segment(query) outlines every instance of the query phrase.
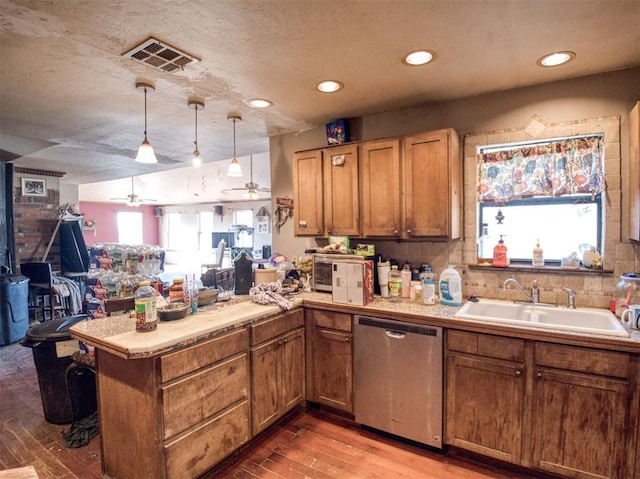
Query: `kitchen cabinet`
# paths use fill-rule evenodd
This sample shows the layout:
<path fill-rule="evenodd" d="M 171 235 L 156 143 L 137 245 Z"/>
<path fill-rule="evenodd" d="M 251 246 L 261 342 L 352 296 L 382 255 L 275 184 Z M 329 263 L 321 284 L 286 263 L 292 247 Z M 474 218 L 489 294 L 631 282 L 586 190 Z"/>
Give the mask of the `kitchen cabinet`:
<path fill-rule="evenodd" d="M 638 397 L 630 392 L 637 376 L 637 367 L 631 354 L 573 346 L 569 346 L 468 332 L 449 330 L 447 334 L 447 398 L 446 443 L 508 462 L 572 478 L 633 478 L 635 433 L 630 427 L 637 427 L 638 416 L 632 406 Z"/>
<path fill-rule="evenodd" d="M 628 157 L 629 165 L 629 213 L 628 217 L 629 225 L 629 238 L 636 241 L 640 241 L 640 103 L 639 101 L 630 113 L 628 118 L 629 140 L 629 153 Z"/>
<path fill-rule="evenodd" d="M 359 152 L 360 159 L 359 166 L 359 173 L 361 188 L 361 200 L 362 236 L 367 237 L 401 237 L 400 178 L 400 139 L 389 139 L 365 142 L 361 144 Z"/>
<path fill-rule="evenodd" d="M 323 211 L 324 207 L 323 198 L 323 160 L 322 150 L 312 150 L 295 153 L 293 159 L 294 214 L 294 236 L 309 236 L 316 237 L 323 236 L 324 228 Z"/>
<path fill-rule="evenodd" d="M 313 402 L 324 405 L 352 414 L 353 410 L 353 361 L 352 338 L 352 315 L 315 309 L 305 308 L 305 321 L 307 333 L 306 378 L 307 400 Z"/>
<path fill-rule="evenodd" d="M 403 226 L 403 237 L 409 238 L 420 237 L 447 237 L 453 239 L 459 238 L 461 233 L 462 211 L 462 162 L 458 134 L 452 129 L 443 129 L 403 137 L 403 167 L 402 171 L 403 201 L 402 208 L 404 221 Z"/>
<path fill-rule="evenodd" d="M 316 236 L 337 235 L 360 236 L 359 217 L 358 156 L 357 143 L 328 148 L 295 153 L 293 162 L 294 182 L 294 234 L 298 236 Z"/>
<path fill-rule="evenodd" d="M 252 433 L 256 435 L 304 400 L 304 316 L 302 310 L 297 310 L 251 325 L 251 369 Z"/>
<path fill-rule="evenodd" d="M 522 422 L 525 400 L 524 353 L 524 341 L 520 339 L 506 338 L 496 336 L 449 330 L 447 335 L 446 430 L 446 443 L 488 456 L 512 463 L 519 463 L 521 459 L 522 437 Z"/>
<path fill-rule="evenodd" d="M 105 476 L 116 478 L 133 477 L 175 478 L 198 477 L 250 439 L 248 328 L 242 329 L 163 355 L 137 359 L 126 359 L 96 347 L 98 370 L 97 380 L 103 472 Z"/>

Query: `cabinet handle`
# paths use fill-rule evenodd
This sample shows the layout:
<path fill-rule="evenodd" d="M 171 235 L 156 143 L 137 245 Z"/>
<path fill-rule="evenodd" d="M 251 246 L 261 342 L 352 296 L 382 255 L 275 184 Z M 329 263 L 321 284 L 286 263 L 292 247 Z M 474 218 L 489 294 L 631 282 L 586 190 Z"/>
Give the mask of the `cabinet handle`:
<path fill-rule="evenodd" d="M 406 231 L 408 235 L 410 235 L 412 231 L 410 230 L 412 229 L 407 229 L 407 231 Z"/>
<path fill-rule="evenodd" d="M 288 341 L 288 339 L 284 339 L 283 341 L 282 339 L 282 343 L 286 344 Z"/>
<path fill-rule="evenodd" d="M 281 340 L 279 340 L 278 343 L 279 346 L 283 344 L 283 341 Z"/>
<path fill-rule="evenodd" d="M 523 371 L 517 370 L 516 369 L 515 374 L 518 378 L 519 377 L 521 376 L 522 372 Z"/>
<path fill-rule="evenodd" d="M 541 372 L 537 372 L 536 377 L 538 378 L 542 378 L 542 374 Z"/>
<path fill-rule="evenodd" d="M 345 340 L 345 342 L 349 343 L 350 342 L 350 338 L 346 337 Z"/>
<path fill-rule="evenodd" d="M 399 233 L 397 229 L 394 229 L 393 232 L 394 235 L 398 235 Z"/>

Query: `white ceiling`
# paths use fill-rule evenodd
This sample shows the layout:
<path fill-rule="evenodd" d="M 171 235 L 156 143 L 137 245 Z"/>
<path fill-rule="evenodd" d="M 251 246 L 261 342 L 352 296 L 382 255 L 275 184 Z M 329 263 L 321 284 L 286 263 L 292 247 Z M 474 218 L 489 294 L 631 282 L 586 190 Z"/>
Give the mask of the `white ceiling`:
<path fill-rule="evenodd" d="M 254 155 L 254 180 L 268 188 L 268 137 L 313 128 L 334 119 L 359 117 L 402 108 L 620 69 L 640 65 L 640 0 L 194 0 L 173 1 L 161 0 L 0 0 L 0 147 L 2 158 L 20 166 L 67 172 L 62 182 L 81 185 L 80 200 L 103 201 L 129 193 L 131 176 L 141 176 L 135 192 L 170 203 L 195 202 L 230 199 L 218 193 L 220 188 L 243 186 L 249 175 L 230 183 L 224 173 L 233 151 L 233 127 L 226 115 L 237 112 L 244 119 L 237 124 L 237 152 L 247 173 L 250 154 Z M 201 60 L 176 73 L 165 73 L 121 55 L 152 36 Z M 144 95 L 134 87 L 139 78 L 154 81 L 157 90 L 148 95 L 148 136 L 160 163 L 144 166 L 133 161 L 144 131 Z M 194 136 L 194 111 L 186 106 L 190 96 L 203 97 L 206 108 L 198 112 L 198 146 L 205 162 L 199 171 L 189 168 Z M 555 50 L 572 50 L 578 55 L 572 63 L 553 69 L 536 67 L 536 58 Z M 408 67 L 401 63 L 402 55 L 419 47 L 436 51 L 436 61 L 426 66 Z M 344 90 L 332 96 L 314 90 L 317 82 L 330 78 L 344 82 Z M 251 109 L 245 102 L 254 97 L 269 98 L 275 105 L 265 110 Z M 118 179 L 107 186 L 92 183 Z M 172 201 L 161 200 L 172 191 Z M 186 168 L 169 174 L 157 172 Z"/>

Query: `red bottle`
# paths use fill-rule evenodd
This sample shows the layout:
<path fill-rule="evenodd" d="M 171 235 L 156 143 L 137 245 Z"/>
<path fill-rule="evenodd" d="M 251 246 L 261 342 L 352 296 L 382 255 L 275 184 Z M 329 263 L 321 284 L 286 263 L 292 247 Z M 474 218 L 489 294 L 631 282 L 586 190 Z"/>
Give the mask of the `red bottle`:
<path fill-rule="evenodd" d="M 507 267 L 509 264 L 509 260 L 507 256 L 507 249 L 502 238 L 505 235 L 500 235 L 500 239 L 498 243 L 494 248 L 493 253 L 493 259 L 492 264 L 496 267 Z"/>

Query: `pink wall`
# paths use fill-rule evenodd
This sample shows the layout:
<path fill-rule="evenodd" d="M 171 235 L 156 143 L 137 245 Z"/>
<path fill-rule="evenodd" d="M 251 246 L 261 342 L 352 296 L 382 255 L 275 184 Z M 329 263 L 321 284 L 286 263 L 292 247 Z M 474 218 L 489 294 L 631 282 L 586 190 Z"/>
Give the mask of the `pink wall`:
<path fill-rule="evenodd" d="M 149 206 L 129 207 L 123 204 L 87 202 L 79 202 L 79 211 L 84 215 L 85 222 L 92 221 L 95 223 L 95 231 L 84 230 L 84 238 L 88 247 L 96 243 L 118 243 L 117 218 L 117 213 L 121 211 L 140 211 L 143 215 L 143 243 L 151 245 L 160 245 L 159 221 L 154 212 L 155 206 Z"/>

